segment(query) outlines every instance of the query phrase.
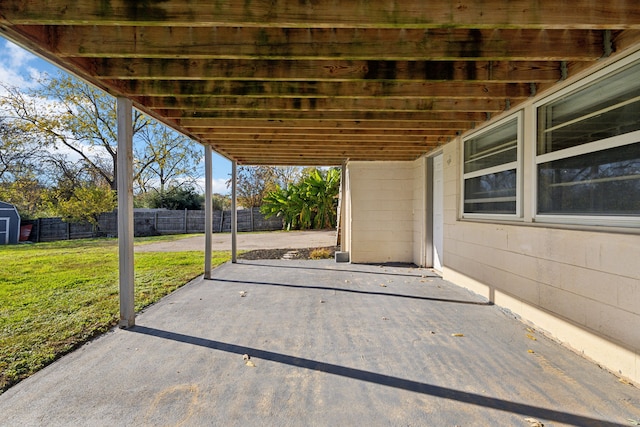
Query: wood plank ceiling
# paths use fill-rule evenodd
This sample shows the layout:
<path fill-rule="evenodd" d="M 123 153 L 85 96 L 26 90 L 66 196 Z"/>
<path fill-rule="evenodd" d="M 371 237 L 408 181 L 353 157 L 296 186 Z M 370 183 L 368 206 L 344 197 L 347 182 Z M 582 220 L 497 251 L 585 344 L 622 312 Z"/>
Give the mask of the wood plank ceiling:
<path fill-rule="evenodd" d="M 226 1 L 180 0 L 0 0 L 0 33 L 117 96 L 130 97 L 136 107 L 241 164 L 304 165 L 339 165 L 345 160 L 408 160 L 417 158 L 501 112 L 515 107 L 521 102 L 592 63 L 640 41 L 640 9 L 637 0 L 477 0 L 461 1 L 427 0 L 260 0 Z"/>

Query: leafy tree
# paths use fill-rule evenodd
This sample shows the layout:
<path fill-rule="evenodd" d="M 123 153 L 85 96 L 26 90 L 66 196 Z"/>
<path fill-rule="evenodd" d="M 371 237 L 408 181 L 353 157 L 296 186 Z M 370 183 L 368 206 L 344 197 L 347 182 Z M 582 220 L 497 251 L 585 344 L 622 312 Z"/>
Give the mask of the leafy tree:
<path fill-rule="evenodd" d="M 187 181 L 195 181 L 197 174 L 196 167 L 202 154 L 188 138 L 156 122 L 151 122 L 139 132 L 139 138 L 143 143 L 142 148 L 136 150 L 136 161 L 139 171 L 135 181 L 142 192 L 146 192 L 154 188 L 163 194 L 168 187 L 176 187 Z M 144 160 L 148 164 L 141 164 Z"/>
<path fill-rule="evenodd" d="M 274 173 L 274 168 L 267 166 L 239 166 L 237 173 L 237 200 L 240 205 L 247 208 L 258 207 L 262 205 L 263 198 L 271 191 L 276 190 L 276 177 Z M 230 179 L 227 183 L 228 188 L 232 184 Z"/>
<path fill-rule="evenodd" d="M 214 193 L 212 196 L 212 202 L 213 210 L 225 210 L 230 209 L 231 205 L 231 199 L 229 195 L 223 195 L 218 193 Z"/>
<path fill-rule="evenodd" d="M 97 227 L 100 214 L 113 211 L 117 207 L 116 195 L 114 191 L 105 186 L 100 187 L 95 186 L 91 187 L 78 187 L 73 190 L 72 196 L 67 199 L 57 197 L 52 201 L 53 210 L 66 221 L 73 222 L 81 222 L 86 221 Z M 55 191 L 52 195 L 55 197 Z"/>
<path fill-rule="evenodd" d="M 0 200 L 10 203 L 16 206 L 21 217 L 27 219 L 35 218 L 39 216 L 46 216 L 47 208 L 46 200 L 43 197 L 47 189 L 39 182 L 34 174 L 24 174 L 10 182 L 0 183 Z"/>
<path fill-rule="evenodd" d="M 182 210 L 186 209 L 195 210 L 199 210 L 203 208 L 204 196 L 197 194 L 193 187 L 173 187 L 163 193 L 157 192 L 149 193 L 145 205 L 150 208 L 160 208 L 174 210 Z"/>
<path fill-rule="evenodd" d="M 115 99 L 94 87 L 70 76 L 60 75 L 56 78 L 45 77 L 40 83 L 40 87 L 23 92 L 17 88 L 4 85 L 5 93 L 0 99 L 0 105 L 6 113 L 5 124 L 9 125 L 22 137 L 15 142 L 25 148 L 26 141 L 44 148 L 70 152 L 82 162 L 82 169 L 100 178 L 113 190 L 117 190 L 117 116 Z M 162 186 L 167 185 L 184 173 L 195 171 L 197 160 L 187 138 L 176 134 L 138 112 L 134 110 L 133 123 L 134 146 L 138 147 L 134 164 L 134 181 L 148 189 L 151 184 L 157 182 Z"/>
<path fill-rule="evenodd" d="M 4 118 L 0 116 L 0 182 L 10 182 L 27 175 L 38 169 L 38 155 L 37 144 L 29 138 L 29 135 L 22 134 L 15 128 Z"/>
<path fill-rule="evenodd" d="M 336 169 L 330 169 L 326 171 L 312 169 L 307 171 L 307 175 L 299 182 L 291 185 L 287 188 L 278 188 L 267 195 L 260 211 L 268 217 L 275 215 L 282 217 L 284 225 L 287 230 L 293 229 L 326 228 L 336 227 L 337 199 L 340 182 L 340 172 Z"/>

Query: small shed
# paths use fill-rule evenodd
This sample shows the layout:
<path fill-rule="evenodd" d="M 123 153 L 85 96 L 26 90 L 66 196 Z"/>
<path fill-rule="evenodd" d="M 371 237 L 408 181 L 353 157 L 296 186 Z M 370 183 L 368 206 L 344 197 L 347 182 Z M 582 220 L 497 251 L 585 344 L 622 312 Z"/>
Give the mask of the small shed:
<path fill-rule="evenodd" d="M 15 206 L 5 202 L 0 201 L 0 244 L 16 244 L 19 242 L 20 228 L 20 217 Z"/>

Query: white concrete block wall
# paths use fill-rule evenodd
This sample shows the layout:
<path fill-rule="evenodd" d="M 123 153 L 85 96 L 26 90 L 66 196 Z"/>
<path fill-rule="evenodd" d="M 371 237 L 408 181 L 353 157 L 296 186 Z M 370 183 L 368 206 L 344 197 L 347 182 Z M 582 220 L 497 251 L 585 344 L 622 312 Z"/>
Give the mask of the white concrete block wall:
<path fill-rule="evenodd" d="M 640 235 L 609 231 L 582 230 L 542 225 L 528 222 L 504 223 L 459 220 L 460 183 L 459 156 L 459 140 L 447 145 L 444 150 L 445 235 L 444 248 L 444 277 L 483 295 L 501 306 L 506 307 L 562 342 L 614 371 L 636 382 L 640 381 Z"/>
<path fill-rule="evenodd" d="M 413 262 L 414 214 L 414 184 L 415 162 L 349 162 L 347 166 L 349 179 L 349 209 L 351 216 L 349 250 L 352 263 L 394 262 Z"/>

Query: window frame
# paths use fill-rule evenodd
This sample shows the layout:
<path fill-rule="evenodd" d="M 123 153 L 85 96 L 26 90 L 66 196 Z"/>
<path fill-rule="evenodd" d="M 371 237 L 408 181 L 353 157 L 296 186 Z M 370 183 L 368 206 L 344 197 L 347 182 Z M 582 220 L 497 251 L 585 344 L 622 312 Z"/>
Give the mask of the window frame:
<path fill-rule="evenodd" d="M 477 131 L 465 136 L 461 139 L 460 161 L 461 167 L 461 188 L 460 207 L 461 217 L 467 219 L 476 219 L 499 220 L 521 221 L 523 217 L 522 212 L 523 182 L 523 148 L 524 144 L 523 125 L 523 109 L 518 111 L 498 120 L 491 124 Z M 494 173 L 507 171 L 515 169 L 516 175 L 516 193 L 515 198 L 516 206 L 515 213 L 477 213 L 465 212 L 465 183 L 467 180 Z M 514 161 L 495 166 L 466 173 L 464 172 L 465 158 L 465 149 L 466 141 L 478 138 L 514 120 L 516 121 L 516 160 Z"/>
<path fill-rule="evenodd" d="M 621 215 L 552 214 L 538 213 L 539 196 L 538 191 L 539 165 L 546 163 L 570 158 L 633 144 L 640 143 L 640 130 L 630 132 L 542 154 L 538 154 L 539 134 L 539 109 L 548 105 L 559 99 L 581 91 L 630 67 L 640 65 L 640 52 L 601 69 L 586 77 L 563 88 L 555 93 L 534 102 L 532 111 L 533 119 L 534 138 L 530 148 L 533 154 L 533 168 L 531 172 L 532 183 L 533 203 L 531 207 L 533 222 L 583 225 L 594 226 L 640 227 L 640 216 L 629 215 L 625 216 Z M 580 117 L 586 117 L 594 113 L 589 113 Z"/>

